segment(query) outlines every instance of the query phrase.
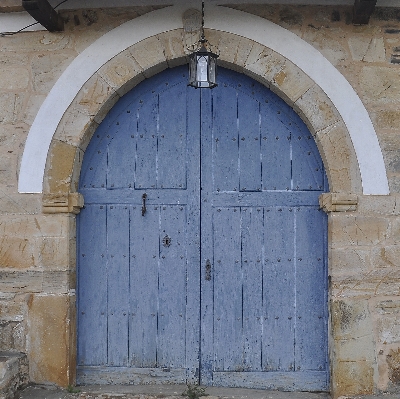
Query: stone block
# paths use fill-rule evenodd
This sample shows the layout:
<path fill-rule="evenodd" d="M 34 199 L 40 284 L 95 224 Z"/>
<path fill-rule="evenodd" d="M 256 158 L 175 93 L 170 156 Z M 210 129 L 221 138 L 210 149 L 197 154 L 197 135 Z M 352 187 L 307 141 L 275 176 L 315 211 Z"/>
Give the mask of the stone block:
<path fill-rule="evenodd" d="M 390 238 L 390 243 L 393 244 L 400 244 L 400 218 L 398 217 L 391 219 L 389 238 Z"/>
<path fill-rule="evenodd" d="M 0 90 L 15 91 L 19 91 L 26 90 L 29 84 L 30 80 L 30 76 L 29 71 L 26 67 L 18 66 L 12 66 L 8 67 L 4 66 L 0 66 L 0 74 L 2 78 L 0 80 Z"/>
<path fill-rule="evenodd" d="M 145 79 L 142 69 L 127 49 L 116 56 L 99 69 L 98 73 L 110 86 L 114 90 L 122 97 L 125 94 L 143 80 Z"/>
<path fill-rule="evenodd" d="M 22 352 L 26 351 L 26 327 L 24 322 L 22 321 L 4 320 L 0 317 L 0 351 L 6 351 L 10 350 L 14 351 L 17 350 Z"/>
<path fill-rule="evenodd" d="M 35 257 L 37 266 L 52 270 L 62 270 L 69 269 L 70 263 L 70 242 L 69 237 L 44 237 L 40 238 L 37 238 L 35 248 L 37 252 Z"/>
<path fill-rule="evenodd" d="M 35 256 L 35 252 L 34 243 L 27 238 L 21 237 L 11 237 L 6 235 L 0 236 L 0 264 L 2 268 L 25 269 L 29 268 L 34 266 L 36 262 Z"/>
<path fill-rule="evenodd" d="M 293 106 L 296 101 L 308 90 L 313 86 L 313 81 L 304 73 L 290 61 L 286 60 L 284 67 L 274 76 L 271 85 L 271 90 L 275 92 L 286 101 L 289 105 Z"/>
<path fill-rule="evenodd" d="M 1 108 L 0 117 L 0 123 L 15 123 L 19 120 L 22 110 L 24 102 L 27 96 L 27 93 L 9 92 L 2 92 L 0 98 L 0 110 Z"/>
<path fill-rule="evenodd" d="M 30 377 L 31 381 L 37 383 L 52 383 L 65 387 L 73 382 L 69 378 L 70 371 L 68 367 L 72 349 L 69 344 L 71 305 L 71 299 L 69 295 L 32 295 L 28 304 L 29 308 L 28 318 L 30 326 L 28 336 L 29 345 Z"/>
<path fill-rule="evenodd" d="M 37 93 L 45 94 L 49 92 L 61 74 L 76 56 L 76 52 L 69 50 L 71 51 L 55 52 L 45 52 L 34 55 L 31 61 L 32 80 L 33 88 Z"/>
<path fill-rule="evenodd" d="M 394 215 L 400 215 L 400 199 L 398 195 L 375 196 L 373 195 L 359 195 L 358 198 L 359 200 L 357 209 L 360 214 L 369 215 L 387 215 L 385 216 Z M 396 218 L 391 221 L 397 220 Z M 400 235 L 400 230 L 398 232 Z"/>
<path fill-rule="evenodd" d="M 88 138 L 89 138 L 89 134 L 88 134 L 83 137 L 84 141 L 81 142 L 81 147 L 77 149 L 77 153 L 75 159 L 74 158 L 73 173 L 71 179 L 71 191 L 76 192 L 78 191 L 79 185 L 80 174 L 83 161 L 84 154 L 84 150 L 85 150 L 89 142 Z M 93 136 L 91 135 L 90 135 L 91 138 Z"/>
<path fill-rule="evenodd" d="M 312 45 L 318 50 L 335 66 L 349 59 L 350 55 L 347 50 L 347 48 L 342 42 L 341 38 L 345 37 L 345 34 L 341 28 L 334 28 L 328 29 L 324 27 L 318 30 L 314 29 L 307 29 L 304 33 L 302 38 Z"/>
<path fill-rule="evenodd" d="M 172 31 L 167 32 L 169 33 L 162 33 L 157 36 L 161 44 L 164 49 L 165 56 L 169 67 L 172 68 L 187 63 L 187 57 L 185 51 L 183 37 L 183 31 L 180 29 Z"/>
<path fill-rule="evenodd" d="M 332 248 L 329 252 L 329 257 L 331 266 L 330 275 L 334 278 L 341 276 L 353 276 L 368 273 L 372 269 L 370 249 L 367 247 L 352 247 L 350 248 Z"/>
<path fill-rule="evenodd" d="M 47 170 L 47 179 L 45 182 L 45 188 L 47 192 L 56 193 L 68 193 L 71 187 L 71 183 L 74 161 L 77 154 L 77 148 L 69 144 L 57 140 L 53 140 L 50 149 L 50 154 L 46 168 Z"/>
<path fill-rule="evenodd" d="M 0 394 L 2 399 L 10 399 L 15 397 L 17 393 L 17 390 L 27 385 L 29 381 L 28 370 L 27 354 L 8 351 L 0 351 Z"/>
<path fill-rule="evenodd" d="M 74 270 L 49 270 L 43 272 L 43 282 L 42 289 L 44 293 L 51 294 L 65 294 L 69 293 L 71 289 L 75 289 L 76 285 L 76 279 Z"/>
<path fill-rule="evenodd" d="M 362 36 L 353 36 L 348 39 L 348 43 L 353 60 L 357 61 L 370 62 L 385 62 L 386 59 L 385 48 L 383 37 L 373 37 L 370 35 L 364 35 Z"/>
<path fill-rule="evenodd" d="M 69 228 L 70 218 L 63 215 L 56 215 L 52 216 L 42 215 L 2 215 L 0 218 L 0 236 L 21 237 L 25 238 L 46 237 L 48 236 L 53 237 L 64 237 L 69 235 Z"/>
<path fill-rule="evenodd" d="M 99 124 L 95 122 L 94 117 L 83 112 L 80 108 L 73 104 L 64 114 L 58 126 L 53 138 L 71 145 L 85 149 L 92 136 Z"/>
<path fill-rule="evenodd" d="M 391 151 L 387 150 L 383 152 L 386 168 L 388 173 L 396 173 L 396 174 L 400 173 L 400 155 L 398 149 L 395 149 Z"/>
<path fill-rule="evenodd" d="M 389 268 L 393 267 L 396 268 L 400 268 L 400 245 L 383 245 L 385 246 L 373 247 L 371 250 L 371 261 L 375 269 L 376 268 Z"/>
<path fill-rule="evenodd" d="M 369 46 L 371 42 L 371 37 L 368 35 L 364 35 L 360 36 L 353 36 L 349 37 L 348 42 L 349 47 L 352 58 L 355 61 L 362 61 L 364 57 L 368 50 Z"/>
<path fill-rule="evenodd" d="M 359 78 L 359 83 L 364 99 L 367 103 L 372 103 L 375 105 L 382 104 L 395 103 L 399 101 L 400 79 L 400 70 L 396 68 L 373 66 L 366 66 L 362 68 Z"/>
<path fill-rule="evenodd" d="M 66 32 L 59 32 L 38 31 L 34 32 L 29 32 L 29 34 L 14 35 L 7 38 L 7 40 L 2 40 L 2 52 L 14 52 L 16 48 L 20 53 L 39 52 L 48 51 L 53 52 L 53 51 L 69 49 L 75 44 L 72 41 L 71 35 Z"/>
<path fill-rule="evenodd" d="M 386 239 L 389 230 L 389 221 L 383 217 L 375 217 L 359 216 L 336 213 L 331 215 L 330 224 L 329 228 L 330 228 L 331 239 L 334 247 L 346 247 L 354 245 L 363 246 L 377 245 L 381 243 Z"/>
<path fill-rule="evenodd" d="M 348 276 L 336 276 L 331 278 L 332 288 L 332 296 L 335 298 L 345 298 L 355 300 L 360 297 L 369 298 L 380 296 L 395 296 L 399 294 L 400 272 L 397 270 L 381 268 L 377 268 L 369 272 L 358 275 Z"/>
<path fill-rule="evenodd" d="M 373 364 L 365 360 L 360 360 L 358 361 L 339 361 L 335 362 L 335 366 L 332 373 L 332 383 L 333 395 L 337 398 L 342 396 L 347 398 L 348 395 L 363 395 L 372 394 L 374 389 L 374 369 Z"/>
<path fill-rule="evenodd" d="M 168 67 L 167 61 L 164 48 L 157 36 L 152 36 L 136 44 L 129 49 L 130 52 L 134 58 L 143 70 L 145 77 L 148 78 L 160 72 Z"/>
<path fill-rule="evenodd" d="M 0 186 L 4 186 L 9 185 L 14 180 L 15 182 L 15 176 L 17 175 L 17 171 L 18 153 L 14 154 L 9 152 L 1 154 L 1 150 L 0 163 Z"/>
<path fill-rule="evenodd" d="M 400 383 L 400 348 L 395 349 L 397 350 L 390 350 L 390 351 L 386 357 L 388 367 L 389 371 L 389 378 L 392 384 L 396 385 L 397 387 Z"/>
<path fill-rule="evenodd" d="M 96 72 L 84 85 L 77 95 L 72 106 L 74 108 L 80 113 L 93 117 L 96 122 L 100 123 L 108 112 L 120 97 L 112 87 Z"/>
<path fill-rule="evenodd" d="M 82 195 L 76 192 L 71 193 L 67 193 L 59 194 L 60 193 L 52 194 L 43 194 L 43 212 L 51 214 L 58 213 L 66 213 L 79 214 L 80 210 L 84 205 L 84 199 Z"/>
<path fill-rule="evenodd" d="M 40 271 L 29 270 L 27 271 L 15 271 L 17 270 L 8 271 L 5 269 L 0 269 L 0 292 L 5 293 L 18 293 L 41 292 L 43 285 L 43 273 Z"/>
<path fill-rule="evenodd" d="M 41 194 L 25 194 L 5 193 L 4 191 L 0 193 L 0 215 L 27 214 L 27 213 L 34 214 L 38 214 L 41 210 Z"/>
<path fill-rule="evenodd" d="M 331 192 L 329 193 L 324 193 L 319 196 L 319 202 L 320 208 L 327 212 L 347 212 L 356 211 L 357 207 L 358 199 L 356 194 L 342 193 Z"/>
<path fill-rule="evenodd" d="M 300 115 L 314 136 L 317 132 L 342 121 L 340 115 L 330 100 L 320 88 L 315 85 L 301 96 L 295 103 L 296 108 L 300 111 Z"/>
<path fill-rule="evenodd" d="M 284 57 L 270 49 L 263 46 L 257 43 L 255 43 L 252 47 L 248 57 L 245 63 L 246 73 L 250 76 L 264 84 L 265 84 L 269 87 L 271 81 L 273 81 L 274 77 L 281 72 L 285 65 L 286 60 Z"/>
<path fill-rule="evenodd" d="M 367 335 L 366 332 L 372 333 L 372 325 L 370 313 L 368 306 L 368 302 L 364 299 L 359 299 L 336 300 L 331 302 L 331 309 L 332 331 L 334 341 L 336 342 L 348 340 L 354 340 Z M 364 347 L 364 353 L 360 352 L 358 355 L 357 359 L 369 359 L 373 350 L 373 346 L 371 341 L 371 345 Z"/>
<path fill-rule="evenodd" d="M 238 72 L 242 72 L 249 55 L 254 44 L 254 42 L 246 38 L 228 33 L 221 34 L 221 32 L 211 30 L 207 32 L 207 37 L 210 42 L 217 47 L 220 54 L 218 61 L 220 66 L 225 66 Z"/>
<path fill-rule="evenodd" d="M 371 41 L 363 59 L 363 61 L 368 62 L 382 62 L 382 63 L 386 61 L 386 57 L 385 46 L 384 42 L 383 37 L 374 37 Z"/>
<path fill-rule="evenodd" d="M 46 97 L 46 94 L 36 94 L 30 93 L 29 97 L 28 98 L 27 103 L 23 109 L 23 119 L 22 117 L 23 122 L 31 126 L 33 123 L 40 108 L 44 101 Z"/>
<path fill-rule="evenodd" d="M 391 193 L 400 193 L 400 174 L 391 173 L 387 173 L 388 180 L 389 184 L 389 188 Z"/>
<path fill-rule="evenodd" d="M 374 347 L 374 339 L 371 329 L 369 332 L 365 331 L 366 335 L 352 339 L 344 340 L 339 340 L 335 342 L 335 357 L 341 361 L 348 361 L 352 362 L 357 361 L 364 361 L 366 360 L 372 364 L 375 360 L 375 356 L 374 351 L 370 349 Z"/>
<path fill-rule="evenodd" d="M 396 344 L 400 344 L 400 300 L 395 300 L 389 299 L 387 300 L 381 301 L 376 304 L 377 319 L 376 323 L 377 335 L 378 343 L 386 345 L 395 343 Z"/>

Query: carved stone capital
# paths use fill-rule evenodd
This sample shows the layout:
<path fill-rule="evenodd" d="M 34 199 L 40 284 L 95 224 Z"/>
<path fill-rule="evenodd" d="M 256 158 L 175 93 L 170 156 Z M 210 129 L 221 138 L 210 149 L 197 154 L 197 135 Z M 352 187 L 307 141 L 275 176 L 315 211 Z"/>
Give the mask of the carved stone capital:
<path fill-rule="evenodd" d="M 319 200 L 320 208 L 327 212 L 338 212 L 357 211 L 358 197 L 356 194 L 344 193 L 325 193 L 320 195 Z"/>
<path fill-rule="evenodd" d="M 81 193 L 74 192 L 76 193 L 60 194 L 43 194 L 42 204 L 43 208 L 43 213 L 53 214 L 58 213 L 66 213 L 79 214 L 80 210 L 84 205 L 84 199 Z"/>

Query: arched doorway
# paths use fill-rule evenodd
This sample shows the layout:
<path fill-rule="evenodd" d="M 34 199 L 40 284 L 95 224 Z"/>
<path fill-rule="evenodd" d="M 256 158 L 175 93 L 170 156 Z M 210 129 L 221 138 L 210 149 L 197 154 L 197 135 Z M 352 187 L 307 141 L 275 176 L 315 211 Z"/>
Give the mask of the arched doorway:
<path fill-rule="evenodd" d="M 260 84 L 240 74 L 221 69 L 218 88 L 209 91 L 187 88 L 186 68 L 176 68 L 164 72 L 144 82 L 121 99 L 109 113 L 95 133 L 85 155 L 79 190 L 84 196 L 86 204 L 78 219 L 78 382 L 146 383 L 151 382 L 200 382 L 206 385 L 234 386 L 296 390 L 326 390 L 328 386 L 326 216 L 318 207 L 318 196 L 328 188 L 321 159 L 312 136 L 295 112 L 277 96 Z"/>

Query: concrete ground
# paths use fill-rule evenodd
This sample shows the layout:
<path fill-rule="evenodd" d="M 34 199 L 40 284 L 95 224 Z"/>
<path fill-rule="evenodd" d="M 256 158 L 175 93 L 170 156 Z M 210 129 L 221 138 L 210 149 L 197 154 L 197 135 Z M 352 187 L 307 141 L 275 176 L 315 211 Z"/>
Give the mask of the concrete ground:
<path fill-rule="evenodd" d="M 50 386 L 41 386 L 37 385 L 28 387 L 21 391 L 17 392 L 15 399 L 158 399 L 162 398 L 167 399 L 182 399 L 182 394 L 187 387 L 183 385 L 174 385 L 114 386 L 107 385 L 97 386 L 87 386 L 75 387 L 68 390 L 62 390 L 58 388 Z M 330 399 L 330 395 L 326 393 L 291 392 L 271 391 L 233 388 L 224 388 L 208 387 L 204 390 L 208 395 L 208 399 Z M 400 399 L 400 393 L 395 394 L 383 393 L 378 395 L 353 396 L 349 397 L 345 396 L 340 397 L 340 399 Z"/>

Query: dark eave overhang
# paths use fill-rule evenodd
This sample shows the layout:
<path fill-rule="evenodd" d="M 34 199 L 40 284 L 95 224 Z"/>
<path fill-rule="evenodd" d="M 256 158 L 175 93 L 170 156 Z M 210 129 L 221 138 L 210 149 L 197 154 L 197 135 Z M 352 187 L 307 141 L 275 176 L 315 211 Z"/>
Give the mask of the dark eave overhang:
<path fill-rule="evenodd" d="M 49 31 L 51 32 L 58 31 L 62 31 L 64 28 L 64 22 L 60 16 L 50 4 L 47 0 L 22 0 L 22 6 L 32 17 Z"/>
<path fill-rule="evenodd" d="M 356 25 L 361 25 L 368 24 L 369 22 L 370 17 L 374 11 L 376 6 L 377 0 L 355 0 L 353 10 L 353 18 L 352 23 Z"/>

